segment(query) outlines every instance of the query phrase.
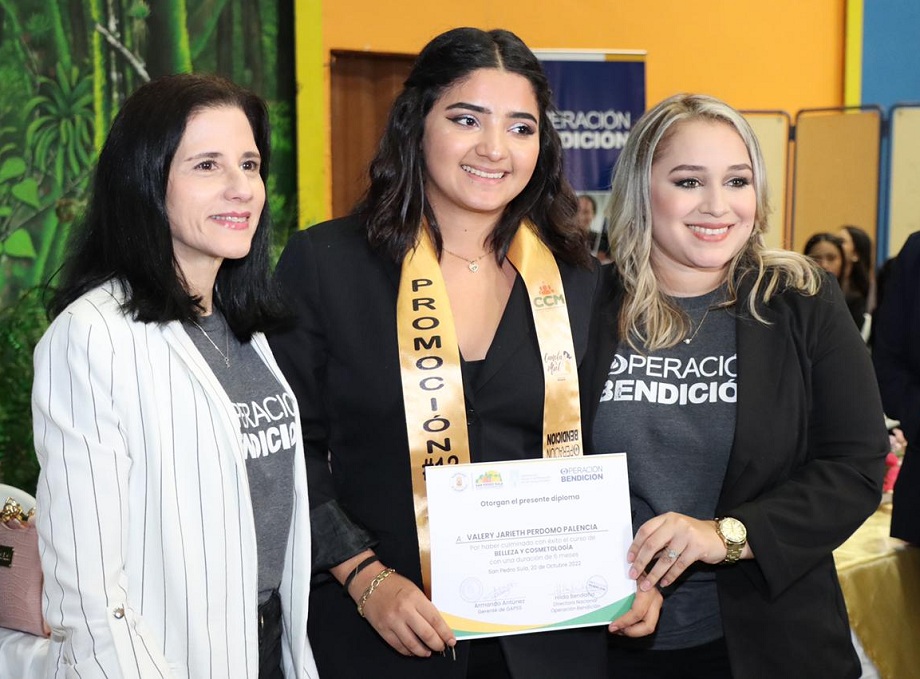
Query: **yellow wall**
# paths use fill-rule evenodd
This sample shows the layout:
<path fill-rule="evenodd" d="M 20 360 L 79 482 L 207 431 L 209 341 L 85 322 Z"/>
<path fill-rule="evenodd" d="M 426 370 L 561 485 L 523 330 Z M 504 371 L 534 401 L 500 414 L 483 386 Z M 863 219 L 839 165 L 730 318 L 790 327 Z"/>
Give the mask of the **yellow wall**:
<path fill-rule="evenodd" d="M 328 102 L 328 54 L 333 49 L 415 53 L 436 34 L 458 25 L 512 29 L 532 48 L 642 49 L 647 51 L 647 96 L 649 105 L 679 90 L 705 92 L 723 98 L 736 107 L 746 109 L 781 109 L 793 115 L 800 109 L 843 105 L 846 0 L 763 0 L 754 3 L 723 0 L 689 3 L 676 0 L 570 0 L 564 3 L 522 3 L 469 0 L 456 3 L 410 0 L 382 3 L 378 0 L 322 0 L 323 63 L 312 64 L 324 72 L 325 93 L 302 93 Z M 313 6 L 318 0 L 298 0 L 298 35 L 313 34 L 303 22 L 315 20 L 315 12 L 300 12 L 301 4 Z M 326 135 L 324 170 L 328 212 L 328 114 L 326 127 L 312 132 Z M 318 164 L 319 158 L 304 158 L 305 163 Z"/>
<path fill-rule="evenodd" d="M 330 159 L 328 95 L 328 68 L 323 66 L 328 63 L 328 52 L 324 49 L 322 33 L 322 0 L 296 0 L 296 41 L 297 115 L 296 120 L 298 155 L 298 186 L 299 224 L 303 227 L 328 219 L 331 204 L 329 179 L 331 166 Z"/>

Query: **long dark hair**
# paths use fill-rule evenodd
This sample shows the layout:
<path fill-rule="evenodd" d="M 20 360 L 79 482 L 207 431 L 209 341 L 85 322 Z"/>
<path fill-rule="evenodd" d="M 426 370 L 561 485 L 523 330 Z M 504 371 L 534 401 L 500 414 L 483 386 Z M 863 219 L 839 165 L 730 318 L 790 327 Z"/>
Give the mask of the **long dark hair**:
<path fill-rule="evenodd" d="M 868 297 L 871 286 L 871 275 L 874 265 L 872 258 L 872 243 L 868 234 L 861 228 L 851 225 L 845 225 L 841 228 L 847 231 L 853 243 L 854 249 L 858 256 L 858 260 L 851 263 L 850 272 L 846 282 L 848 289 L 858 293 L 864 297 Z"/>
<path fill-rule="evenodd" d="M 201 312 L 200 299 L 189 292 L 175 259 L 165 200 L 170 167 L 190 117 L 203 109 L 234 106 L 245 112 L 261 157 L 260 174 L 267 185 L 270 154 L 270 128 L 266 105 L 260 97 L 218 76 L 182 74 L 161 77 L 141 86 L 125 102 L 114 121 L 98 159 L 89 206 L 80 226 L 75 230 L 60 281 L 48 305 L 52 317 L 85 292 L 109 280 L 118 281 L 126 292 L 123 307 L 137 321 L 159 323 L 194 320 Z M 253 332 L 270 329 L 285 315 L 270 276 L 270 220 L 267 200 L 248 254 L 239 260 L 224 260 L 217 274 L 214 301 L 239 339 L 248 340 Z"/>
<path fill-rule="evenodd" d="M 809 256 L 812 249 L 820 243 L 825 242 L 834 246 L 839 254 L 841 266 L 840 273 L 836 278 L 839 284 L 843 284 L 842 280 L 845 264 L 845 253 L 842 239 L 838 236 L 827 232 L 820 232 L 812 235 L 807 241 L 803 249 L 803 254 Z"/>
<path fill-rule="evenodd" d="M 541 238 L 557 256 L 572 263 L 587 264 L 590 258 L 575 219 L 578 199 L 563 173 L 563 153 L 560 139 L 548 115 L 552 108 L 549 85 L 538 59 L 516 35 L 506 30 L 485 31 L 474 28 L 457 28 L 437 36 L 422 50 L 392 107 L 377 153 L 370 166 L 370 187 L 356 209 L 366 223 L 369 242 L 399 261 L 415 243 L 419 225 L 425 217 L 431 225 L 436 247 L 440 253 L 442 240 L 425 195 L 426 170 L 422 147 L 425 118 L 444 91 L 479 69 L 498 69 L 524 77 L 531 83 L 539 110 L 539 155 L 533 175 L 525 188 L 509 203 L 489 238 L 497 259 L 502 260 L 521 220 L 528 217 L 537 227 Z"/>

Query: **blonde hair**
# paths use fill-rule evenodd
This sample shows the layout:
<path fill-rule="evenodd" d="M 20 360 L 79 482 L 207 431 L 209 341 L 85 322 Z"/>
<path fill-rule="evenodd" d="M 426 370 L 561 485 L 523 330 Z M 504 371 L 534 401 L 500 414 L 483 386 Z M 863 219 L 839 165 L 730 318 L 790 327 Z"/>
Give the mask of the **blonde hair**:
<path fill-rule="evenodd" d="M 755 133 L 742 115 L 722 101 L 705 95 L 679 94 L 664 100 L 643 115 L 632 130 L 616 165 L 607 212 L 611 255 L 623 282 L 625 293 L 619 319 L 620 334 L 638 351 L 651 351 L 674 346 L 686 336 L 691 326 L 687 316 L 661 288 L 650 263 L 652 244 L 650 180 L 652 165 L 666 147 L 678 123 L 696 120 L 717 122 L 729 125 L 739 134 L 751 158 L 756 204 L 753 229 L 747 244 L 730 262 L 727 274 L 727 298 L 722 306 L 743 305 L 749 314 L 762 323 L 767 322 L 758 307 L 778 292 L 791 288 L 805 295 L 815 295 L 820 288 L 821 278 L 817 267 L 807 258 L 794 252 L 766 248 L 763 238 L 769 212 L 767 183 L 764 161 Z M 751 294 L 744 300 L 738 300 L 738 284 L 748 280 L 752 282 Z"/>

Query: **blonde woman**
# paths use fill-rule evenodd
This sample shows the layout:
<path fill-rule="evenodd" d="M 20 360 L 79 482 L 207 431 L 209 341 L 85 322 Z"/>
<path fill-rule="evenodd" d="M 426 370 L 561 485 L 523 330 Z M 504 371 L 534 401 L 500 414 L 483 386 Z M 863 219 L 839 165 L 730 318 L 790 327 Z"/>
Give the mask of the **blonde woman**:
<path fill-rule="evenodd" d="M 643 591 L 658 586 L 666 596 L 657 632 L 646 640 L 611 639 L 610 677 L 697 677 L 860 676 L 859 662 L 851 644 L 845 607 L 835 573 L 832 550 L 847 538 L 878 505 L 887 439 L 870 358 L 849 316 L 839 286 L 801 254 L 766 249 L 762 238 L 768 211 L 764 164 L 754 133 L 741 115 L 723 102 L 701 95 L 678 95 L 656 105 L 635 126 L 617 165 L 608 212 L 613 265 L 606 274 L 607 296 L 594 345 L 599 354 L 593 389 L 599 400 L 591 429 L 598 451 L 627 451 L 636 536 L 629 550 L 630 572 Z"/>

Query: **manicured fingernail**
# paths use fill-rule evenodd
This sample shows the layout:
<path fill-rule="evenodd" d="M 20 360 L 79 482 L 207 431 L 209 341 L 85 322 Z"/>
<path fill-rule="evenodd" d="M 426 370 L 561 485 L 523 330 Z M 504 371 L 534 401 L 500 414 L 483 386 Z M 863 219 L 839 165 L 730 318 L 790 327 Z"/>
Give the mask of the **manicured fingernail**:
<path fill-rule="evenodd" d="M 638 573 L 637 569 L 633 567 L 632 569 L 631 567 L 628 573 L 628 577 L 631 579 L 636 579 Z"/>
<path fill-rule="evenodd" d="M 642 591 L 649 591 L 652 587 L 652 583 L 648 580 L 643 580 L 640 584 L 639 586 Z"/>

